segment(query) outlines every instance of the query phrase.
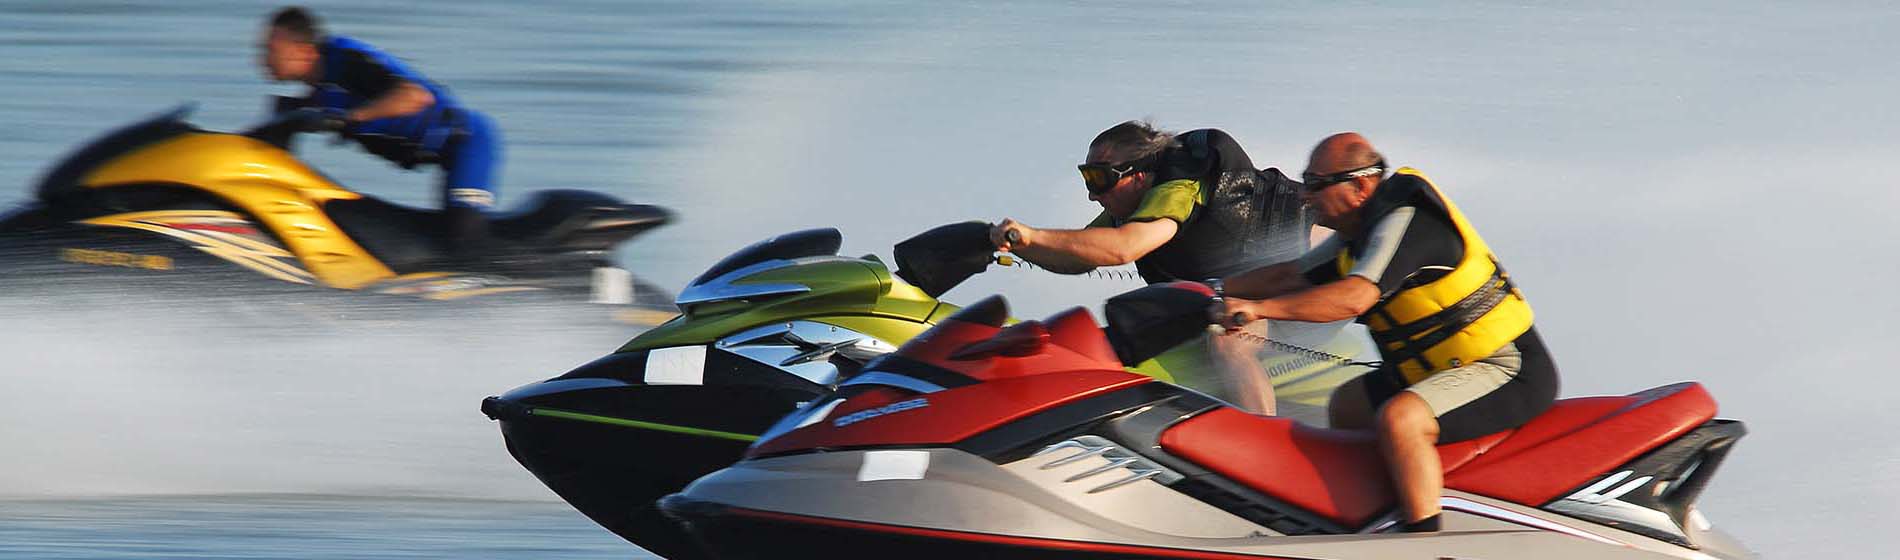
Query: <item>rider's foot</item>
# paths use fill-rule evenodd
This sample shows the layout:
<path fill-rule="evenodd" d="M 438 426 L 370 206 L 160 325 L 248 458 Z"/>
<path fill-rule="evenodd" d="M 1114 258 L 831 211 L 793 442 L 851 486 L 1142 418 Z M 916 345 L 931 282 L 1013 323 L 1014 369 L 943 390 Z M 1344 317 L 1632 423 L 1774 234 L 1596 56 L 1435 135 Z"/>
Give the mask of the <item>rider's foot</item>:
<path fill-rule="evenodd" d="M 1433 532 L 1441 531 L 1440 515 L 1435 514 L 1431 516 L 1421 520 L 1406 523 L 1401 526 L 1400 532 L 1410 533 Z"/>

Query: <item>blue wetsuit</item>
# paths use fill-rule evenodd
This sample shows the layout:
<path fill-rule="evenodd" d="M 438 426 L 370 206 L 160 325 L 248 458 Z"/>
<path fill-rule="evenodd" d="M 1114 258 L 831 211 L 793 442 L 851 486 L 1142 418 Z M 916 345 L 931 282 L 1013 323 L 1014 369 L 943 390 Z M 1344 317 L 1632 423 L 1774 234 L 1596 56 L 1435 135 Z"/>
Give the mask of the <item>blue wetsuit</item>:
<path fill-rule="evenodd" d="M 321 74 L 310 100 L 321 107 L 350 110 L 382 96 L 406 81 L 424 88 L 434 96 L 434 104 L 415 114 L 353 123 L 346 131 L 368 150 L 406 167 L 433 161 L 444 168 L 441 192 L 444 209 L 481 212 L 494 207 L 498 190 L 495 179 L 500 163 L 501 142 L 499 132 L 487 117 L 462 105 L 445 89 L 389 55 L 364 42 L 343 36 L 330 36 L 320 46 Z"/>

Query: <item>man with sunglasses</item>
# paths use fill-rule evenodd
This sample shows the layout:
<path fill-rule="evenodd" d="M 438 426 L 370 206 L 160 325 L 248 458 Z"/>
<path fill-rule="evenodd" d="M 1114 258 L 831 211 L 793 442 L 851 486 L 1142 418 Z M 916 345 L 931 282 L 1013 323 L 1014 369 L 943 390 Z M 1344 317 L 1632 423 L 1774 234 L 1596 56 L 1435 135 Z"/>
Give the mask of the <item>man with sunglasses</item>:
<path fill-rule="evenodd" d="M 1300 197 L 1301 187 L 1275 169 L 1258 170 L 1236 140 L 1220 130 L 1204 129 L 1173 135 L 1134 120 L 1106 129 L 1092 141 L 1080 170 L 1090 200 L 1102 205 L 1103 213 L 1082 229 L 1038 229 L 1007 219 L 991 228 L 991 240 L 999 250 L 1011 252 L 1042 267 L 1059 273 L 1078 274 L 1100 267 L 1135 263 L 1141 276 L 1150 283 L 1206 280 L 1293 258 L 1307 250 L 1313 221 Z M 1226 394 L 1219 395 L 1254 412 L 1270 414 L 1275 410 L 1272 388 L 1255 354 L 1260 348 L 1225 337 L 1212 337 L 1213 356 L 1225 372 Z"/>
<path fill-rule="evenodd" d="M 992 228 L 991 239 L 999 248 L 1060 273 L 1083 273 L 1098 267 L 1135 263 L 1142 277 L 1151 283 L 1213 278 L 1289 258 L 1305 251 L 1312 222 L 1299 196 L 1299 186 L 1276 169 L 1258 170 L 1234 138 L 1219 130 L 1204 129 L 1173 135 L 1138 121 L 1127 121 L 1103 131 L 1091 143 L 1084 163 L 1078 166 L 1090 200 L 1102 205 L 1103 212 L 1083 229 L 1038 229 L 1007 219 Z"/>
<path fill-rule="evenodd" d="M 1435 444 L 1458 442 L 1520 426 L 1552 405 L 1558 388 L 1556 367 L 1534 329 L 1528 303 L 1462 213 L 1422 174 L 1410 168 L 1391 169 L 1363 136 L 1348 132 L 1328 137 L 1314 149 L 1304 178 L 1308 199 L 1320 223 L 1338 232 L 1300 258 L 1226 278 L 1226 298 L 1210 310 L 1232 329 L 1256 318 L 1316 322 L 1353 318 L 1366 325 L 1384 360 L 1379 368 L 1335 390 L 1329 408 L 1334 427 L 1374 429 L 1399 494 L 1405 531 L 1436 531 L 1444 476 Z"/>

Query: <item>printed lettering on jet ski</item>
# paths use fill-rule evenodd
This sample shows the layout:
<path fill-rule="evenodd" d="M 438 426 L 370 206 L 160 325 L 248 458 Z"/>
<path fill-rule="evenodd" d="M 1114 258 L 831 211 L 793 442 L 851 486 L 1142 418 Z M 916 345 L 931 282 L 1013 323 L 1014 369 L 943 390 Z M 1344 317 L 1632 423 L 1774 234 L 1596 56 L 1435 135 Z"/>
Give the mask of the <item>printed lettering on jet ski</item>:
<path fill-rule="evenodd" d="M 236 213 L 212 210 L 179 210 L 140 212 L 107 216 L 85 220 L 87 224 L 135 229 L 156 233 L 180 240 L 199 250 L 279 280 L 302 284 L 314 283 L 316 277 L 300 266 L 295 256 L 257 229 L 253 223 Z"/>
<path fill-rule="evenodd" d="M 60 252 L 60 260 L 71 263 L 121 267 L 163 271 L 172 270 L 174 262 L 168 257 L 157 255 L 143 255 L 103 250 L 72 248 L 62 248 Z"/>
<path fill-rule="evenodd" d="M 841 427 L 895 413 L 922 408 L 930 406 L 928 400 L 920 397 L 875 408 L 858 411 L 841 417 L 833 421 L 834 426 Z"/>

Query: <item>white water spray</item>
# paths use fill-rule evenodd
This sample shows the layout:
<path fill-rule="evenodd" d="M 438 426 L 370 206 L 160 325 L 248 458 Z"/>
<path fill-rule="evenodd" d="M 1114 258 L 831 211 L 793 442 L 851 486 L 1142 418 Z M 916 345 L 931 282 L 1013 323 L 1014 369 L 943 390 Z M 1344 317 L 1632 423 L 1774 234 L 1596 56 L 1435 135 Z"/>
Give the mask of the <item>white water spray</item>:
<path fill-rule="evenodd" d="M 507 455 L 496 426 L 477 411 L 481 398 L 558 374 L 612 350 L 635 331 L 582 321 L 547 309 L 479 308 L 415 317 L 360 318 L 345 310 L 269 305 L 234 308 L 225 302 L 155 299 L 124 293 L 89 295 L 90 305 L 14 296 L 0 302 L 0 353 L 6 388 L 0 407 L 0 438 L 9 448 L 0 476 L 0 497 L 218 493 L 296 493 L 541 499 L 553 496 Z"/>

